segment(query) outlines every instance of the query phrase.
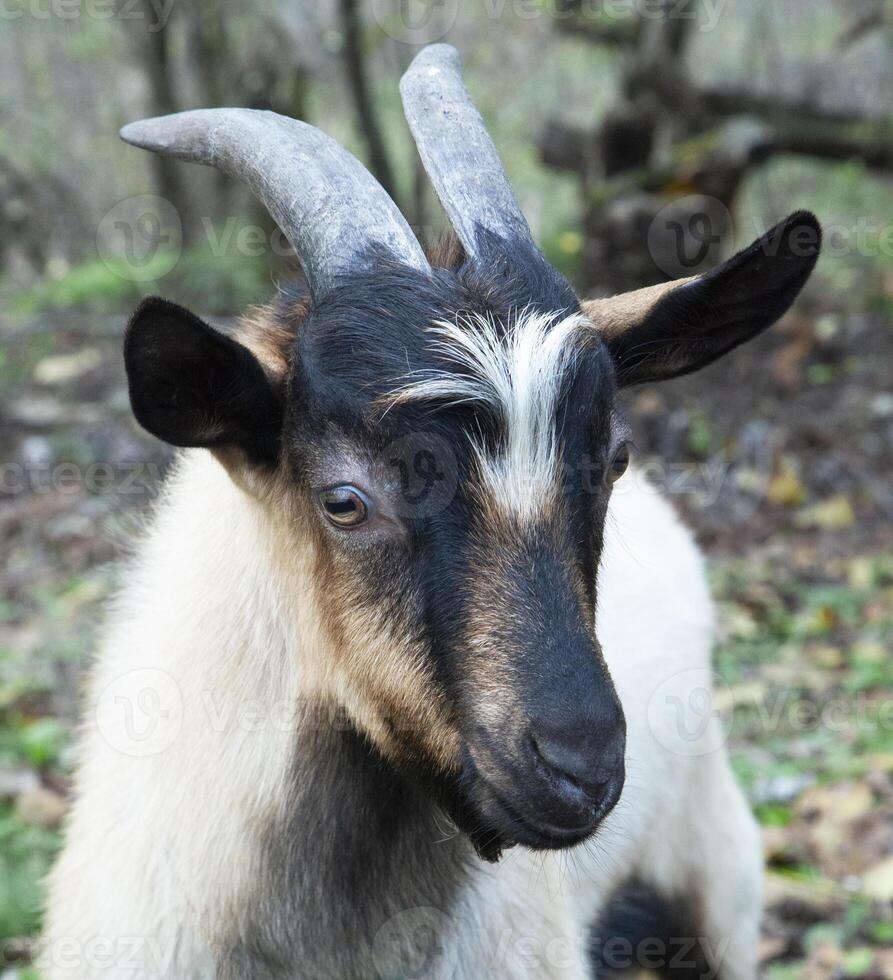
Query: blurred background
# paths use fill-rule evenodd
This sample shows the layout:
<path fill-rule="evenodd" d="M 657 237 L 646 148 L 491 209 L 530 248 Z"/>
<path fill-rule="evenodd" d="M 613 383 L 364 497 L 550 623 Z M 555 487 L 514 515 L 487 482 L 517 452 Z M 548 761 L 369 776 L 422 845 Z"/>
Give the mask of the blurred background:
<path fill-rule="evenodd" d="M 448 39 L 464 53 L 466 78 L 547 256 L 587 294 L 608 294 L 707 269 L 797 207 L 814 210 L 826 226 L 826 247 L 816 274 L 793 311 L 769 334 L 695 377 L 635 391 L 626 398 L 640 461 L 691 523 L 707 553 L 720 616 L 716 672 L 735 767 L 763 826 L 769 877 L 762 963 L 773 979 L 893 978 L 893 4 L 877 0 L 273 0 L 4 0 L 0 6 L 0 634 L 0 969 L 3 979 L 35 976 L 28 963 L 40 922 L 41 879 L 55 851 L 69 785 L 79 694 L 103 608 L 170 460 L 163 447 L 139 432 L 129 413 L 120 349 L 125 317 L 142 295 L 162 293 L 227 327 L 247 305 L 265 302 L 295 269 L 282 237 L 242 187 L 210 170 L 152 157 L 119 143 L 116 132 L 127 120 L 194 107 L 228 105 L 271 109 L 314 122 L 353 150 L 389 189 L 420 234 L 435 238 L 446 225 L 415 156 L 399 105 L 397 79 L 422 42 Z"/>

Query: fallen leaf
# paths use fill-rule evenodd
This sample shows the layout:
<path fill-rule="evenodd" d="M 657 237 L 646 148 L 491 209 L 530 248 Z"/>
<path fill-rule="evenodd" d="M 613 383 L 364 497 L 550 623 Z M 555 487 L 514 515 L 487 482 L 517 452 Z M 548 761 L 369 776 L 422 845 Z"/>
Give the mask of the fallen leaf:
<path fill-rule="evenodd" d="M 868 786 L 861 782 L 848 782 L 831 786 L 825 785 L 811 787 L 804 792 L 796 806 L 797 812 L 808 820 L 825 819 L 832 816 L 836 821 L 844 822 L 858 818 L 869 811 L 873 803 L 873 796 Z"/>
<path fill-rule="evenodd" d="M 849 498 L 844 495 L 838 495 L 817 504 L 797 514 L 795 518 L 795 524 L 802 528 L 816 528 L 820 530 L 832 531 L 845 529 L 853 525 L 855 521 L 855 515 Z"/>
<path fill-rule="evenodd" d="M 827 878 L 811 878 L 807 881 L 769 870 L 765 876 L 764 893 L 765 898 L 764 903 L 767 908 L 785 907 L 785 918 L 791 918 L 801 922 L 823 922 L 835 918 L 850 901 L 850 896 L 843 888 Z"/>
<path fill-rule="evenodd" d="M 67 803 L 61 795 L 50 789 L 43 787 L 39 787 L 22 793 L 17 799 L 16 804 L 17 812 L 22 821 L 30 825 L 50 829 L 54 829 L 60 826 L 67 810 Z"/>
<path fill-rule="evenodd" d="M 865 874 L 862 880 L 863 890 L 869 897 L 879 901 L 893 901 L 893 855 Z"/>
<path fill-rule="evenodd" d="M 849 977 L 861 977 L 867 974 L 874 964 L 874 955 L 872 950 L 867 948 L 862 947 L 857 949 L 849 950 L 844 954 L 842 966 L 845 975 Z"/>
<path fill-rule="evenodd" d="M 804 968 L 803 980 L 831 980 L 838 975 L 838 969 L 842 966 L 844 954 L 840 948 L 831 942 L 825 942 L 816 947 L 810 954 Z"/>
<path fill-rule="evenodd" d="M 759 946 L 759 962 L 762 964 L 768 963 L 778 959 L 785 955 L 789 948 L 789 944 L 787 940 L 781 937 L 775 936 L 764 936 L 761 940 Z"/>
<path fill-rule="evenodd" d="M 769 502 L 776 506 L 793 507 L 800 507 L 806 499 L 806 490 L 798 475 L 791 469 L 783 467 L 780 472 L 772 477 L 767 488 L 767 495 Z"/>
<path fill-rule="evenodd" d="M 845 664 L 845 659 L 842 649 L 828 645 L 814 645 L 807 648 L 808 656 L 819 666 L 823 668 L 832 670 L 842 668 Z"/>
<path fill-rule="evenodd" d="M 102 363 L 103 358 L 100 349 L 87 347 L 73 354 L 63 354 L 46 357 L 37 364 L 33 372 L 33 378 L 38 384 L 47 385 L 55 385 L 73 380 L 99 367 Z"/>

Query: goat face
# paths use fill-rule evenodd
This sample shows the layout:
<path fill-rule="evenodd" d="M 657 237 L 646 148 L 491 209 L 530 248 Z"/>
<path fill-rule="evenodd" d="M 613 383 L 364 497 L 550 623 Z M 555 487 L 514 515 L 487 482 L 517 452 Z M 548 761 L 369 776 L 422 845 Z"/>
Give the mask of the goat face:
<path fill-rule="evenodd" d="M 555 846 L 579 841 L 617 801 L 623 782 L 624 719 L 594 636 L 595 580 L 611 475 L 622 468 L 626 444 L 614 408 L 614 366 L 563 280 L 553 274 L 534 296 L 535 277 L 516 270 L 510 284 L 444 270 L 431 280 L 399 271 L 352 283 L 312 313 L 299 339 L 287 428 L 290 471 L 313 507 L 322 597 L 342 650 L 353 645 L 354 689 L 364 689 L 383 730 L 378 738 L 392 758 L 436 768 L 440 789 L 490 835 L 535 846 Z M 385 657 L 369 655 L 370 636 L 377 634 Z"/>
<path fill-rule="evenodd" d="M 620 797 L 624 779 L 625 721 L 595 635 L 596 581 L 608 499 L 627 461 L 625 430 L 614 402 L 618 387 L 692 371 L 768 326 L 793 299 L 814 264 L 819 242 L 814 218 L 799 213 L 710 275 L 580 307 L 568 284 L 538 256 L 505 244 L 488 269 L 473 261 L 421 273 L 381 256 L 376 271 L 346 277 L 319 302 L 284 298 L 265 327 L 267 344 L 231 341 L 176 306 L 155 300 L 145 302 L 131 321 L 125 351 L 134 412 L 146 429 L 177 445 L 211 447 L 241 485 L 257 493 L 309 547 L 315 603 L 328 639 L 321 692 L 343 708 L 386 760 L 429 789 L 488 857 L 514 842 L 537 848 L 570 846 L 591 834 Z M 795 240 L 811 231 L 809 253 L 796 255 Z M 280 534 L 283 549 L 307 550 Z"/>
<path fill-rule="evenodd" d="M 487 856 L 516 841 L 535 847 L 567 846 L 589 835 L 618 799 L 624 780 L 624 718 L 594 635 L 596 580 L 609 493 L 626 462 L 624 431 L 613 401 L 617 387 L 693 371 L 760 332 L 785 311 L 813 268 L 820 238 L 812 215 L 796 214 L 744 252 L 705 276 L 581 307 L 573 292 L 538 251 L 489 138 L 461 80 L 457 52 L 442 44 L 420 51 L 400 85 L 406 115 L 424 164 L 463 248 L 453 263 L 431 263 L 391 199 L 359 163 L 328 137 L 304 123 L 250 110 L 199 110 L 126 126 L 124 139 L 168 155 L 213 165 L 248 182 L 293 243 L 308 279 L 308 297 L 280 304 L 261 347 L 228 340 L 185 311 L 157 300 L 143 304 L 130 325 L 125 350 L 133 411 L 145 428 L 175 445 L 210 447 L 239 482 L 282 517 L 278 559 L 303 549 L 288 535 L 301 534 L 313 556 L 310 577 L 328 642 L 315 691 L 344 708 L 385 758 L 427 785 Z"/>

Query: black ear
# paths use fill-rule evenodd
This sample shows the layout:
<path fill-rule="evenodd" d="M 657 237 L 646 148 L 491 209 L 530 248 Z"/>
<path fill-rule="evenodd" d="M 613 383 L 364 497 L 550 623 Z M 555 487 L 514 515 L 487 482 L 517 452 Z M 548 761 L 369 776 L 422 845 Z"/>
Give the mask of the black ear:
<path fill-rule="evenodd" d="M 762 332 L 786 312 L 812 273 L 821 248 L 821 228 L 813 213 L 797 211 L 757 241 L 712 271 L 658 292 L 659 299 L 626 324 L 607 333 L 605 339 L 614 358 L 620 386 L 676 377 L 699 369 Z"/>
<path fill-rule="evenodd" d="M 137 420 L 148 432 L 177 447 L 241 448 L 253 462 L 273 465 L 277 461 L 283 412 L 280 396 L 249 349 L 217 331 L 184 308 L 156 297 L 143 301 L 128 323 L 124 345 L 124 357 L 132 409 Z"/>

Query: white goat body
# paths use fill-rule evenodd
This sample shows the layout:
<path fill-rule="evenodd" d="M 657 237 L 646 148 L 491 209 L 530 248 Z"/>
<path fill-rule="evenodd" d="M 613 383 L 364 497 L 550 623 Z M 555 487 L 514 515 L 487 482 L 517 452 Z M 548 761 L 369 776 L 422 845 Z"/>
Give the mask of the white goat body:
<path fill-rule="evenodd" d="M 691 713 L 708 686 L 712 617 L 701 557 L 670 508 L 634 469 L 619 483 L 610 505 L 599 585 L 598 634 L 628 722 L 627 783 L 620 802 L 591 841 L 569 852 L 534 853 L 516 847 L 493 866 L 465 851 L 456 888 L 442 908 L 406 883 L 387 925 L 370 938 L 358 927 L 354 949 L 326 948 L 325 899 L 297 906 L 318 919 L 319 947 L 304 950 L 288 939 L 295 923 L 274 915 L 265 924 L 269 946 L 289 950 L 288 961 L 269 969 L 234 951 L 270 902 L 263 898 L 270 834 L 288 827 L 294 779 L 309 776 L 299 757 L 308 734 L 302 709 L 318 692 L 327 659 L 326 642 L 306 581 L 311 555 L 285 566 L 276 551 L 302 548 L 298 534 L 286 543 L 264 506 L 233 483 L 221 465 L 203 450 L 183 454 L 116 602 L 91 676 L 76 792 L 64 852 L 52 875 L 43 963 L 47 980 L 109 978 L 342 977 L 364 962 L 363 976 L 386 976 L 395 938 L 426 927 L 436 950 L 418 976 L 475 980 L 484 977 L 578 980 L 588 976 L 588 932 L 616 888 L 634 876 L 666 895 L 694 895 L 704 912 L 699 941 L 721 966 L 723 980 L 754 977 L 760 901 L 760 857 L 756 827 L 729 770 L 719 722 Z M 297 879 L 329 881 L 330 873 L 300 834 L 286 848 Z M 356 836 L 363 838 L 363 812 L 337 812 L 340 827 L 356 821 Z M 371 855 L 383 843 L 370 836 L 364 844 Z M 390 908 L 394 897 L 382 892 L 374 901 Z M 435 847 L 466 847 L 447 839 Z"/>

